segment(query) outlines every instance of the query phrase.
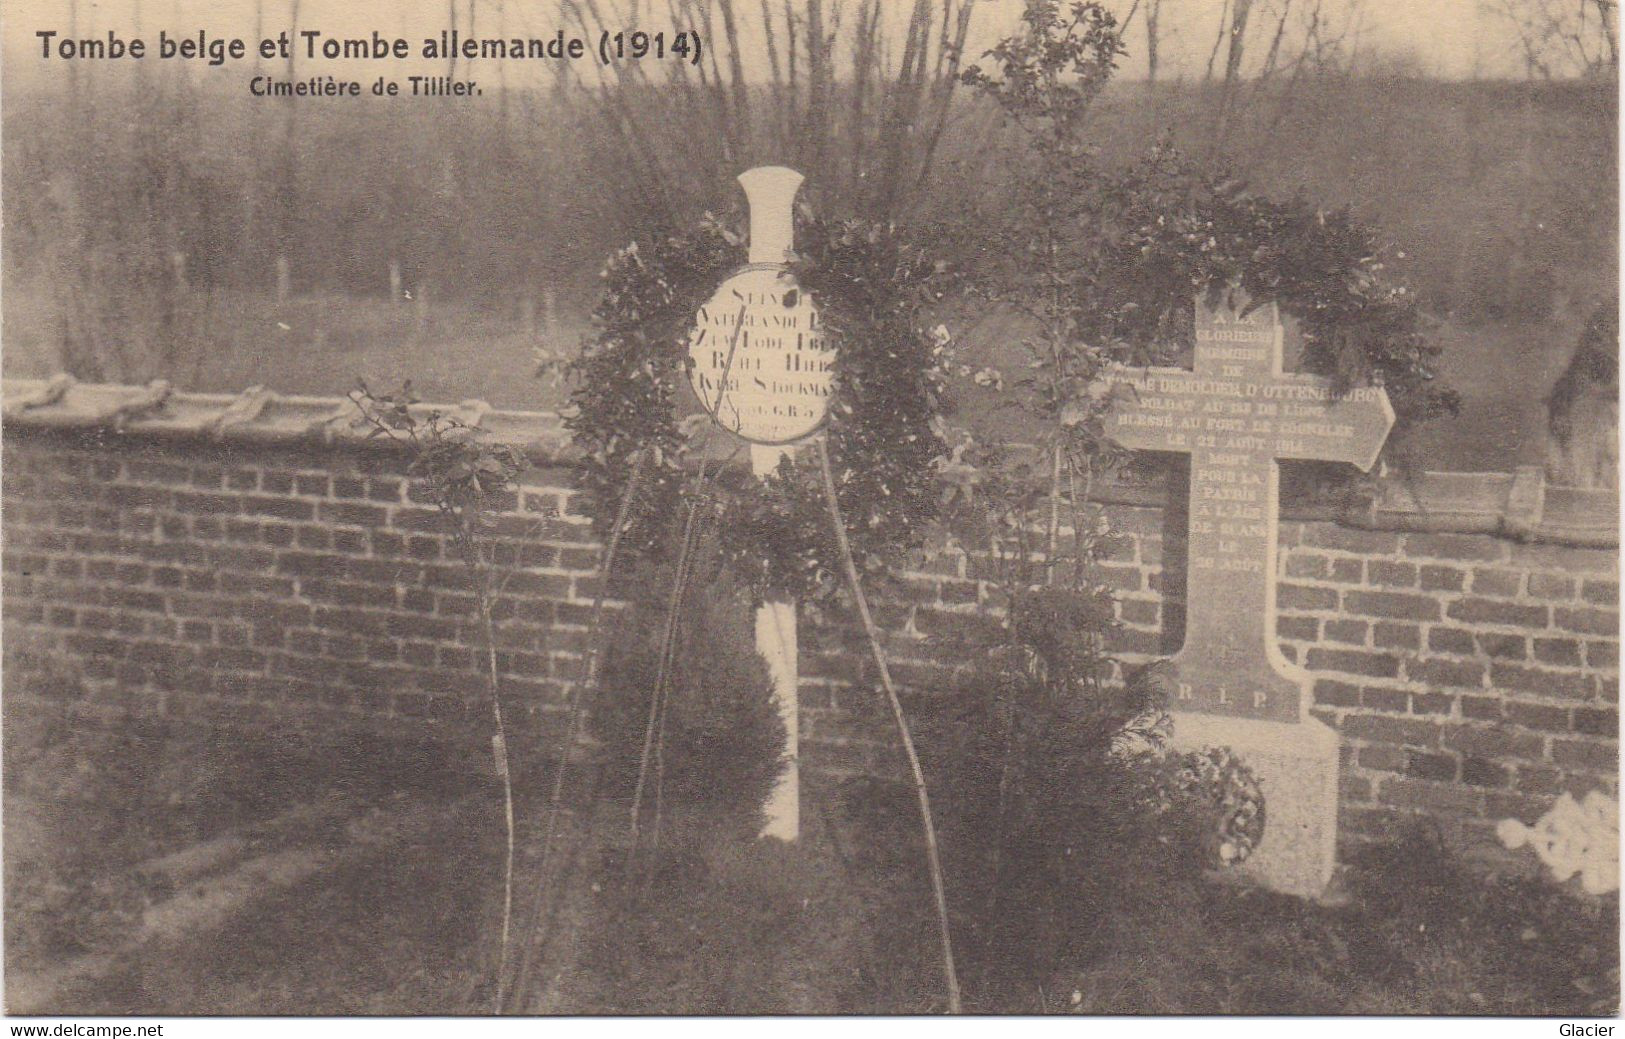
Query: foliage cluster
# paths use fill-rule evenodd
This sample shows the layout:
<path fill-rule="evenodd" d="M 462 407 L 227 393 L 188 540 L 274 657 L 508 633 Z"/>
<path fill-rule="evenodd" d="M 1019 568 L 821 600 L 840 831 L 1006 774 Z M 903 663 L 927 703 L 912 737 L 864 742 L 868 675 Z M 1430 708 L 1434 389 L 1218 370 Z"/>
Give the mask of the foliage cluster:
<path fill-rule="evenodd" d="M 1150 905 L 1102 956 L 1053 975 L 1039 1010 L 1085 1013 L 1304 1014 L 1613 1015 L 1619 1004 L 1617 895 L 1591 900 L 1540 879 L 1492 872 L 1464 860 L 1433 829 L 1418 823 L 1354 852 L 1347 867 L 1348 904 L 1329 908 L 1250 889 L 1211 885 L 1193 896 L 1174 888 L 1162 906 Z"/>
<path fill-rule="evenodd" d="M 1110 403 L 1086 392 L 1105 363 L 1169 363 L 1192 346 L 1191 300 L 1240 288 L 1251 306 L 1275 301 L 1301 325 L 1304 369 L 1331 376 L 1339 389 L 1376 382 L 1387 387 L 1400 427 L 1455 410 L 1456 395 L 1435 385 L 1438 347 L 1430 341 L 1416 296 L 1391 276 L 1377 231 L 1356 221 L 1347 209 L 1326 211 L 1297 196 L 1284 202 L 1258 194 L 1223 164 L 1193 162 L 1164 138 L 1135 162 L 1112 165 L 1102 162 L 1093 141 L 1092 109 L 1122 52 L 1121 29 L 1098 3 L 1045 1 L 1027 6 L 1022 32 L 987 53 L 992 72 L 973 64 L 962 76 L 1016 127 L 1037 168 L 1011 188 L 1014 204 L 980 221 L 991 228 L 992 247 L 969 255 L 969 279 L 998 304 L 1025 318 L 1036 333 L 1026 342 L 1036 374 L 1028 377 L 1038 414 L 1060 423 L 1055 435 L 1074 466 L 1099 456 L 1111 461 L 1093 418 Z"/>
<path fill-rule="evenodd" d="M 409 379 L 397 393 L 375 393 L 363 381 L 349 397 L 369 426 L 369 439 L 383 438 L 405 446 L 409 455 L 408 476 L 419 483 L 427 497 L 448 521 L 448 529 L 466 562 L 472 563 L 478 559 L 475 540 L 489 525 L 488 507 L 494 497 L 512 489 L 514 482 L 531 464 L 516 447 L 481 439 L 478 430 L 455 415 L 433 409 L 424 411 L 416 407 L 419 403 Z"/>
<path fill-rule="evenodd" d="M 1113 304 L 1102 309 L 1096 335 L 1129 346 L 1131 356 L 1166 355 L 1190 345 L 1190 300 L 1198 293 L 1218 294 L 1230 285 L 1241 288 L 1252 305 L 1277 301 L 1284 314 L 1300 321 L 1303 369 L 1331 377 L 1338 388 L 1374 383 L 1386 387 L 1401 427 L 1455 411 L 1457 397 L 1437 383 L 1438 346 L 1431 341 L 1417 298 L 1390 275 L 1377 231 L 1356 221 L 1347 210 L 1325 211 L 1299 197 L 1284 201 L 1259 196 L 1225 171 L 1206 172 L 1164 143 L 1128 172 L 1111 175 L 1102 192 L 1105 243 L 1100 290 Z"/>
<path fill-rule="evenodd" d="M 985 933 L 971 933 L 960 915 L 967 1010 L 978 1013 L 1185 1014 L 1312 1014 L 1611 1015 L 1618 1006 L 1618 897 L 1589 898 L 1543 879 L 1486 871 L 1483 862 L 1471 863 L 1429 827 L 1406 826 L 1350 855 L 1346 903 L 1318 904 L 1187 872 L 1161 843 L 1126 840 L 1111 834 L 1071 846 L 1075 884 L 1062 907 L 1069 932 L 1054 937 L 1055 960 L 1021 962 L 1032 936 L 1044 934 L 1045 922 L 1014 897 L 1003 906 L 1016 920 L 1003 921 L 974 905 L 955 909 L 994 923 Z M 873 780 L 852 780 L 838 800 L 858 876 L 882 877 L 892 855 L 906 862 L 909 806 L 902 788 Z M 928 949 L 922 900 L 892 906 L 892 929 Z M 911 968 L 919 954 L 902 945 L 885 950 L 893 970 Z M 962 859 L 950 857 L 954 892 L 965 892 Z M 892 1004 L 881 1012 L 920 1012 L 921 1004 Z"/>
<path fill-rule="evenodd" d="M 785 764 L 786 736 L 766 666 L 753 647 L 750 599 L 731 581 L 713 544 L 700 546 L 703 554 L 687 581 L 688 594 L 679 606 L 671 659 L 661 659 L 669 603 L 659 594 L 635 601 L 629 616 L 616 624 L 616 650 L 606 658 L 591 720 L 591 731 L 601 740 L 599 796 L 617 802 L 630 801 L 637 783 L 659 671 L 669 671 L 671 686 L 665 711 L 656 728 L 658 762 L 651 801 L 718 835 L 748 841 L 761 830 L 763 806 Z M 634 587 L 666 590 L 672 586 L 672 568 L 645 563 L 624 577 Z"/>

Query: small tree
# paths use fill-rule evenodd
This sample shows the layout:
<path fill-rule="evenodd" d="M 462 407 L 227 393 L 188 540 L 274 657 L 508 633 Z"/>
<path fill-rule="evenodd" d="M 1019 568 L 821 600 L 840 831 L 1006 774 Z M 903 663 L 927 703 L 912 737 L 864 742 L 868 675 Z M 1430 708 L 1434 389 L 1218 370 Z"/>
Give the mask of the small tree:
<path fill-rule="evenodd" d="M 1061 524 L 1062 494 L 1082 476 L 1086 489 L 1098 458 L 1113 453 L 1101 420 L 1107 403 L 1096 388 L 1109 355 L 1090 334 L 1103 304 L 1097 299 L 1097 265 L 1102 256 L 1094 198 L 1104 185 L 1089 161 L 1090 149 L 1085 137 L 1089 109 L 1105 86 L 1124 47 L 1115 18 L 1097 2 L 1073 2 L 1064 12 L 1057 0 L 1033 0 L 1023 13 L 1023 30 L 987 52 L 996 71 L 970 66 L 963 79 L 995 103 L 1023 133 L 1032 159 L 1032 172 L 1017 183 L 1009 221 L 996 228 L 992 262 L 980 272 L 982 290 L 997 304 L 1018 313 L 1033 332 L 1022 340 L 1033 374 L 1020 381 L 1024 404 L 1043 423 L 1043 448 L 1049 460 L 1049 519 L 1044 540 L 1047 578 L 1053 576 Z M 1080 500 L 1069 494 L 1074 510 Z"/>
<path fill-rule="evenodd" d="M 1111 397 L 1101 376 L 1111 362 L 1167 363 L 1192 341 L 1192 296 L 1238 284 L 1257 302 L 1275 300 L 1301 323 L 1307 365 L 1345 386 L 1377 380 L 1387 384 L 1403 423 L 1449 406 L 1449 396 L 1431 385 L 1433 356 L 1410 296 L 1385 278 L 1374 234 L 1342 214 L 1254 197 L 1238 179 L 1198 168 L 1164 145 L 1122 170 L 1098 166 L 1088 139 L 1088 114 L 1123 50 L 1118 26 L 1098 3 L 1032 0 L 1019 33 L 987 52 L 990 66 L 967 69 L 964 79 L 997 105 L 1023 135 L 1026 176 L 973 277 L 987 298 L 1021 318 L 1028 364 L 1013 399 L 1037 421 L 1041 463 L 963 435 L 942 470 L 959 540 L 989 546 L 996 556 L 998 624 L 981 639 L 961 639 L 973 676 L 946 731 L 960 906 L 975 978 L 985 991 L 1022 990 L 1022 974 L 1088 958 L 1111 946 L 1113 928 L 1134 928 L 1193 895 L 1201 868 L 1242 859 L 1262 836 L 1263 800 L 1251 772 L 1226 751 L 1166 754 L 1167 703 L 1153 672 L 1127 670 L 1107 652 L 1116 622 L 1113 593 L 1092 566 L 1115 551 L 1102 514 L 1087 503 L 1094 478 L 1126 458 L 1105 432 Z M 1063 512 L 1070 513 L 1071 538 L 1063 545 Z"/>
<path fill-rule="evenodd" d="M 992 71 L 974 65 L 963 77 L 1021 130 L 1030 174 L 1018 182 L 1007 221 L 994 229 L 995 249 L 973 276 L 983 295 L 1022 319 L 1028 375 L 1014 382 L 1015 399 L 1039 424 L 1042 465 L 1030 467 L 1020 454 L 963 440 L 947 466 L 954 530 L 963 542 L 987 545 L 995 557 L 997 626 L 967 645 L 972 678 L 945 732 L 960 894 L 959 914 L 982 993 L 1030 990 L 1024 979 L 1077 956 L 1080 937 L 1125 911 L 1124 901 L 1151 891 L 1146 877 L 1192 876 L 1204 832 L 1214 830 L 1214 783 L 1170 781 L 1149 765 L 1169 759 L 1173 777 L 1195 766 L 1159 756 L 1168 728 L 1164 694 L 1148 670 L 1128 671 L 1108 653 L 1107 640 L 1116 627 L 1115 596 L 1093 568 L 1116 547 L 1101 514 L 1085 504 L 1095 475 L 1122 460 L 1123 453 L 1105 434 L 1104 368 L 1124 351 L 1109 327 L 1114 308 L 1106 269 L 1129 183 L 1096 169 L 1087 137 L 1089 113 L 1123 52 L 1121 29 L 1098 3 L 1034 0 L 1024 11 L 1022 30 L 987 52 Z M 1063 511 L 1072 536 L 1062 545 Z M 1242 797 L 1256 818 L 1258 798 Z"/>
<path fill-rule="evenodd" d="M 483 442 L 477 430 L 453 415 L 436 410 L 419 410 L 409 380 L 398 394 L 375 394 L 362 384 L 348 395 L 371 428 L 370 437 L 387 439 L 406 448 L 410 458 L 408 475 L 418 482 L 442 516 L 454 548 L 470 579 L 486 655 L 485 678 L 493 722 L 492 747 L 495 770 L 503 788 L 506 841 L 502 919 L 496 969 L 495 1008 L 502 1008 L 512 920 L 515 841 L 514 797 L 508 749 L 508 734 L 501 700 L 494 608 L 500 590 L 489 567 L 491 552 L 486 542 L 489 509 L 497 496 L 513 491 L 517 478 L 530 464 L 513 446 Z"/>

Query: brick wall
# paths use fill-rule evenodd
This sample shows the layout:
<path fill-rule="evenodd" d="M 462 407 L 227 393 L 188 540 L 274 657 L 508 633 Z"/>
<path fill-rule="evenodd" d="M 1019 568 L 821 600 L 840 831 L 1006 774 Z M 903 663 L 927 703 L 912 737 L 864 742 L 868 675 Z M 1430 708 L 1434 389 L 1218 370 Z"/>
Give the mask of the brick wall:
<path fill-rule="evenodd" d="M 80 433 L 8 433 L 4 444 L 3 569 L 6 698 L 14 710 L 23 702 L 113 724 L 132 713 L 233 726 L 485 726 L 488 709 L 474 648 L 480 645 L 468 575 L 444 535 L 440 515 L 409 489 L 396 454 L 345 447 L 305 450 L 191 441 L 178 443 Z M 565 472 L 542 468 L 496 518 L 493 546 L 504 591 L 498 609 L 503 687 L 517 724 L 536 721 L 558 706 L 581 666 L 598 559 L 584 518 L 569 515 Z"/>
<path fill-rule="evenodd" d="M 132 417 L 114 388 L 88 388 L 20 410 L 8 394 L 3 477 L 4 694 L 8 710 L 60 714 L 109 725 L 135 713 L 210 725 L 488 734 L 470 587 L 433 510 L 406 485 L 399 456 L 332 433 L 344 412 L 337 400 L 189 398 Z M 1611 544 L 1577 547 L 1521 541 L 1546 529 L 1583 532 L 1572 511 L 1555 519 L 1530 513 L 1528 492 L 1508 493 L 1521 507 L 1515 539 L 1447 504 L 1396 515 L 1403 524 L 1484 528 L 1474 532 L 1360 529 L 1320 511 L 1291 512 L 1281 523 L 1279 635 L 1284 653 L 1314 673 L 1314 711 L 1343 734 L 1343 835 L 1356 840 L 1400 816 L 1425 812 L 1474 837 L 1508 814 L 1532 821 L 1561 790 L 1618 789 L 1618 550 Z M 599 551 L 572 505 L 556 417 L 475 410 L 469 416 L 543 461 L 497 519 L 499 669 L 515 726 L 554 719 L 582 668 Z M 803 767 L 824 774 L 892 771 L 896 757 L 862 645 L 849 631 L 805 625 L 801 644 Z M 1123 629 L 1113 649 L 1136 661 L 1173 652 L 1183 636 L 1183 517 L 1160 492 L 1122 495 L 1107 509 L 1125 544 L 1099 571 L 1119 592 Z M 895 672 L 922 713 L 957 679 L 937 645 L 977 623 L 991 570 L 983 557 L 945 554 L 904 575 L 907 597 L 877 604 Z M 1514 477 L 1483 476 L 1467 498 Z M 1612 539 L 1617 505 L 1601 511 Z"/>

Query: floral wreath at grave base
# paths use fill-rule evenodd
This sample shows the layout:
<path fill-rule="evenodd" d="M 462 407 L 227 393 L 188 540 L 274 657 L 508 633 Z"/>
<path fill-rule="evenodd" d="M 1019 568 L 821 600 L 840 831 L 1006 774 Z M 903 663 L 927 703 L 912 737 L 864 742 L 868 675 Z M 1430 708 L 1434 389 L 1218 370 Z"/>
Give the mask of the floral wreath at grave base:
<path fill-rule="evenodd" d="M 1197 813 L 1201 817 L 1217 819 L 1217 826 L 1201 833 L 1203 853 L 1209 866 L 1227 867 L 1240 865 L 1252 855 L 1264 837 L 1267 806 L 1256 775 L 1228 748 L 1210 747 L 1199 750 L 1167 753 L 1154 760 L 1148 772 L 1144 809 L 1153 816 L 1185 810 Z"/>
<path fill-rule="evenodd" d="M 816 300 L 826 330 L 842 343 L 834 364 L 834 390 L 824 431 L 855 558 L 865 575 L 882 577 L 899 554 L 922 544 L 938 509 L 935 462 L 946 449 L 933 427 L 942 401 L 937 359 L 940 343 L 918 325 L 919 309 L 941 298 L 948 280 L 946 269 L 888 224 L 817 219 L 802 209 L 797 215 L 799 251 L 789 267 L 799 286 Z M 646 246 L 631 244 L 613 255 L 602 274 L 604 297 L 593 315 L 600 332 L 569 370 L 578 379 L 566 425 L 584 455 L 576 468 L 598 536 L 608 538 L 638 455 L 645 451 L 642 481 L 621 534 L 622 551 L 660 560 L 674 555 L 680 533 L 672 522 L 691 467 L 717 463 L 714 446 L 743 447 L 726 433 L 702 436 L 712 423 L 702 412 L 680 421 L 675 410 L 688 391 L 688 340 L 697 312 L 724 279 L 746 263 L 743 219 L 707 215 L 691 228 L 671 233 Z M 774 473 L 759 481 L 744 466 L 721 465 L 707 484 L 704 504 L 734 571 L 759 595 L 818 603 L 839 588 L 840 565 L 815 467 L 786 459 Z"/>

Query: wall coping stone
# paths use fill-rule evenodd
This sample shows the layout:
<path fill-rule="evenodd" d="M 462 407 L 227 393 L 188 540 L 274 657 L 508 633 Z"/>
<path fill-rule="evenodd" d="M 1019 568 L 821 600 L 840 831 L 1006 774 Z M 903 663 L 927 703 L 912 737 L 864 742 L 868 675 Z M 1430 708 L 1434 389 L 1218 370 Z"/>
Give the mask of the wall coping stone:
<path fill-rule="evenodd" d="M 184 437 L 274 445 L 368 443 L 370 429 L 348 397 L 283 395 L 256 385 L 237 395 L 175 392 L 167 381 L 157 380 L 145 386 L 80 383 L 64 373 L 45 379 L 0 379 L 0 429 L 57 430 L 110 429 L 127 436 Z M 1364 529 L 1488 534 L 1514 540 L 1597 548 L 1618 548 L 1620 542 L 1618 490 L 1550 486 L 1541 467 L 1528 465 L 1513 472 L 1418 472 L 1384 475 L 1375 481 L 1374 492 L 1354 505 L 1302 504 L 1283 508 L 1284 520 L 1329 520 Z M 423 414 L 436 410 L 453 415 L 499 442 L 514 445 L 541 462 L 567 462 L 575 452 L 560 412 L 501 410 L 475 399 L 453 405 L 422 403 L 412 409 Z M 1102 502 L 1161 508 L 1168 492 L 1161 483 L 1116 479 L 1103 482 L 1096 496 Z"/>
<path fill-rule="evenodd" d="M 0 379 L 0 418 L 6 428 L 59 429 L 108 429 L 128 435 L 195 437 L 272 446 L 344 442 L 367 443 L 371 429 L 348 397 L 283 395 L 256 385 L 239 394 L 175 393 L 163 379 L 144 386 L 80 383 L 60 374 L 49 379 Z M 480 400 L 468 400 L 455 405 L 420 403 L 411 408 L 416 413 L 445 412 L 484 432 L 494 441 L 513 445 L 551 462 L 570 455 L 570 436 L 557 412 L 499 410 Z"/>

